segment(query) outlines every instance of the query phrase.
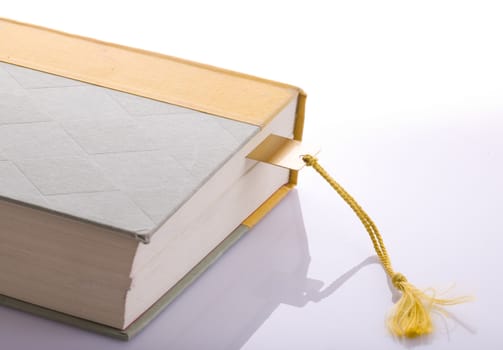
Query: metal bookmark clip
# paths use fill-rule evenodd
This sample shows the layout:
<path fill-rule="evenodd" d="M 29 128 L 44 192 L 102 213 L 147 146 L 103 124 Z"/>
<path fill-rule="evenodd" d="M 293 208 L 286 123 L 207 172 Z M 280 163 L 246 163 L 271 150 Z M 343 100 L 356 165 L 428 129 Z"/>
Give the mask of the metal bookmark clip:
<path fill-rule="evenodd" d="M 277 135 L 271 134 L 248 155 L 247 158 L 267 163 L 292 170 L 301 170 L 306 165 L 302 158 L 303 155 L 308 154 L 315 155 L 320 152 L 320 147 L 316 147 L 311 145 L 307 145 L 301 142 Z"/>

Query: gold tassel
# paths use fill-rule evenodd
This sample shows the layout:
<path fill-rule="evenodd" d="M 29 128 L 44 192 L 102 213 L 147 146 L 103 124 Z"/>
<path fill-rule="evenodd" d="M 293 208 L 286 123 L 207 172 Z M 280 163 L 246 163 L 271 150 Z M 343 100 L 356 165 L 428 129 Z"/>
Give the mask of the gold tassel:
<path fill-rule="evenodd" d="M 430 314 L 433 309 L 442 312 L 441 306 L 452 305 L 472 300 L 468 297 L 463 297 L 451 299 L 442 299 L 431 296 L 425 292 L 418 289 L 408 282 L 404 275 L 393 270 L 389 257 L 382 238 L 375 224 L 367 214 L 354 199 L 350 194 L 329 175 L 319 163 L 317 159 L 310 155 L 304 155 L 302 158 L 306 165 L 312 167 L 321 175 L 352 209 L 358 217 L 367 231 L 371 239 L 375 250 L 382 264 L 394 287 L 401 292 L 401 298 L 396 304 L 388 320 L 388 327 L 392 334 L 399 337 L 408 337 L 410 338 L 432 333 L 433 327 Z"/>

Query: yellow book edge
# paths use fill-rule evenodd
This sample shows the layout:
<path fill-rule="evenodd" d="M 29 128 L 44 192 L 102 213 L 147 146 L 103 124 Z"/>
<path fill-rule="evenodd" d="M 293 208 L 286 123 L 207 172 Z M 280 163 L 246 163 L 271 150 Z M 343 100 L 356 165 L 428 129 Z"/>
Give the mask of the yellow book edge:
<path fill-rule="evenodd" d="M 117 90 L 138 95 L 263 127 L 301 91 L 297 87 L 179 58 L 66 33 L 34 25 L 23 23 L 0 17 L 0 60 L 9 63 L 58 75 Z"/>

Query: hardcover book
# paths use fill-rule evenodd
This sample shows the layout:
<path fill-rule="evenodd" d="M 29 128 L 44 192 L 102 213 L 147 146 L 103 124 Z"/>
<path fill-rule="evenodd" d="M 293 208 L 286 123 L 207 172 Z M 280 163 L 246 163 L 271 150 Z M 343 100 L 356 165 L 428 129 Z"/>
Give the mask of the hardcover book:
<path fill-rule="evenodd" d="M 172 57 L 81 37 L 0 18 L 0 303 L 118 338 L 128 339 L 138 332 L 221 254 L 260 220 L 296 183 L 297 171 L 264 163 L 248 155 L 267 150 L 267 157 L 273 157 L 281 146 L 273 140 L 301 140 L 306 95 L 295 87 Z"/>

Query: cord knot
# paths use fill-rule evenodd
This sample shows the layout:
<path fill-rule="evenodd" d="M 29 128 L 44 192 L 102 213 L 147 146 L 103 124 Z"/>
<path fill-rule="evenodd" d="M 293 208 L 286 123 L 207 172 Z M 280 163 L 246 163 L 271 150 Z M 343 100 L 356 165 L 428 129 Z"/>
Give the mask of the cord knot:
<path fill-rule="evenodd" d="M 403 291 L 404 287 L 404 285 L 407 281 L 407 279 L 403 274 L 399 273 L 395 273 L 392 277 L 392 283 L 398 290 Z"/>
<path fill-rule="evenodd" d="M 312 166 L 317 162 L 317 158 L 314 157 L 314 156 L 307 154 L 302 156 L 302 160 L 306 163 L 307 166 Z"/>

